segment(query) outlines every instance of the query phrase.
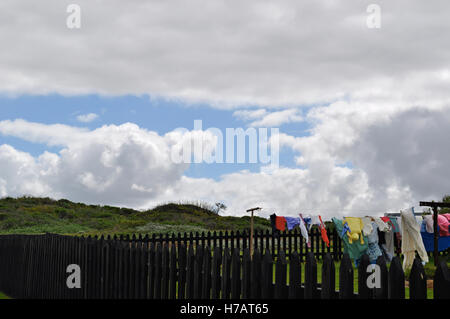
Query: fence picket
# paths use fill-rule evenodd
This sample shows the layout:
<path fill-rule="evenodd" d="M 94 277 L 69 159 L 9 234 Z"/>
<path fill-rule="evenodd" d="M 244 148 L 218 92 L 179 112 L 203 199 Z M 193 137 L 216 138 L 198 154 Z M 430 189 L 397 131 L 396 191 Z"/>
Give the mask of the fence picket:
<path fill-rule="evenodd" d="M 388 298 L 391 299 L 405 299 L 405 275 L 403 271 L 401 261 L 399 256 L 394 256 L 391 262 L 389 270 L 389 282 L 388 287 L 389 285 Z"/>
<path fill-rule="evenodd" d="M 335 268 L 334 261 L 332 257 L 331 253 L 327 252 L 325 255 L 322 266 L 322 274 L 321 295 L 321 299 L 336 299 L 335 286 Z"/>
<path fill-rule="evenodd" d="M 287 275 L 286 270 L 287 272 L 287 266 L 286 257 L 284 251 L 279 251 L 278 254 L 276 265 L 275 284 L 275 298 L 278 299 L 284 299 L 287 297 L 286 294 L 287 289 L 286 282 Z"/>
<path fill-rule="evenodd" d="M 289 272 L 289 298 L 292 299 L 298 299 L 304 296 L 302 294 L 301 283 L 301 265 L 299 256 L 297 252 L 298 251 L 293 251 L 290 256 L 290 260 L 289 265 L 290 263 Z"/>
<path fill-rule="evenodd" d="M 305 271 L 305 279 L 304 298 L 307 299 L 315 299 L 318 297 L 317 290 L 317 265 L 315 257 L 315 255 L 312 251 L 307 254 L 306 258 Z"/>
<path fill-rule="evenodd" d="M 358 267 L 358 298 L 361 299 L 372 299 L 373 297 L 373 290 L 369 288 L 367 284 L 367 280 L 370 274 L 367 271 L 368 267 L 370 264 L 370 260 L 368 255 L 364 254 L 360 259 L 360 261 Z"/>
<path fill-rule="evenodd" d="M 433 282 L 433 295 L 435 299 L 450 299 L 450 273 L 447 265 L 444 260 L 439 260 L 436 270 Z"/>
<path fill-rule="evenodd" d="M 421 262 L 418 258 L 415 258 L 411 269 L 409 281 L 410 289 L 410 299 L 425 299 L 427 298 L 426 275 L 423 266 Z"/>
<path fill-rule="evenodd" d="M 349 256 L 346 252 L 342 258 L 339 270 L 339 299 L 353 299 L 353 287 L 354 289 L 353 280 L 353 267 Z"/>

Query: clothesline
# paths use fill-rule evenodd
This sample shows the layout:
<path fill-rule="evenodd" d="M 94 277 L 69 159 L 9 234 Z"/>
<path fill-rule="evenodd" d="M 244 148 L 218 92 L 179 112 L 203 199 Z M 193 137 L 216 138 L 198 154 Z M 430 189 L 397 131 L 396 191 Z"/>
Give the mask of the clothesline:
<path fill-rule="evenodd" d="M 378 257 L 383 256 L 389 261 L 394 257 L 394 243 L 395 239 L 401 242 L 401 248 L 405 258 L 403 264 L 404 269 L 409 268 L 412 264 L 416 250 L 424 263 L 428 262 L 428 257 L 426 252 L 430 249 L 424 245 L 427 241 L 427 236 L 426 231 L 430 232 L 433 228 L 432 225 L 433 221 L 429 215 L 422 217 L 416 216 L 413 206 L 407 209 L 400 211 L 400 216 L 375 216 L 353 217 L 332 217 L 331 219 L 335 226 L 339 236 L 344 242 L 344 249 L 357 264 L 360 258 L 363 254 L 367 253 L 371 262 L 375 263 Z M 309 247 L 308 233 L 313 225 L 318 225 L 322 235 L 323 240 L 329 247 L 329 241 L 327 235 L 325 226 L 320 215 L 316 215 L 304 214 L 304 211 L 296 217 L 288 216 L 277 216 L 274 212 L 270 217 L 271 222 L 274 232 L 287 230 L 291 230 L 297 226 L 300 228 L 302 236 L 304 237 Z M 446 240 L 441 242 L 447 246 L 444 248 L 450 247 L 450 214 L 445 214 L 439 217 L 439 224 L 441 236 Z"/>

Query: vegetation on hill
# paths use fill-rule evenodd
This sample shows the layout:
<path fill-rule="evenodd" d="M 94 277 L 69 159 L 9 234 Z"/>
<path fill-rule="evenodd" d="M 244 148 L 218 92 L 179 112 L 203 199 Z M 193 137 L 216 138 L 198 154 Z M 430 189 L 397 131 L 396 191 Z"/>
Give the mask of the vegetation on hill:
<path fill-rule="evenodd" d="M 149 210 L 142 211 L 126 208 L 75 203 L 65 199 L 57 200 L 49 198 L 24 197 L 16 198 L 7 197 L 0 199 L 0 234 L 36 234 L 48 232 L 52 233 L 78 235 L 83 234 L 87 235 L 106 234 L 137 234 L 199 232 L 206 231 L 242 231 L 250 228 L 250 217 L 219 216 L 213 206 L 187 203 L 172 203 L 161 205 Z M 270 230 L 270 220 L 255 216 L 255 230 Z"/>

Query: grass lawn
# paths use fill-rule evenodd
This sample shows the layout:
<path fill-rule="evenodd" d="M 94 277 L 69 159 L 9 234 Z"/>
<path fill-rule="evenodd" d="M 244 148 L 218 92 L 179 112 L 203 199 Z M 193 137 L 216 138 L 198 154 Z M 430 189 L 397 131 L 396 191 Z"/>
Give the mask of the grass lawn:
<path fill-rule="evenodd" d="M 0 299 L 12 299 L 10 297 L 1 292 L 0 293 Z"/>
<path fill-rule="evenodd" d="M 335 266 L 335 287 L 337 291 L 339 288 L 339 270 L 340 262 L 334 262 Z M 318 283 L 322 283 L 322 262 L 318 260 L 317 265 L 317 279 Z M 355 267 L 353 267 L 354 277 L 354 292 L 357 293 L 358 291 L 358 269 Z M 429 263 L 425 266 L 425 270 L 428 278 L 434 273 L 435 267 Z M 305 262 L 302 262 L 301 273 L 301 280 L 303 284 L 305 280 Z M 428 287 L 427 292 L 427 298 L 432 300 L 433 296 L 433 289 Z M 405 298 L 409 300 L 409 288 L 405 286 Z M 289 284 L 289 261 L 287 264 L 287 281 Z M 275 283 L 275 271 L 276 267 L 274 262 L 273 279 Z M 447 265 L 448 263 L 450 267 L 450 263 L 448 260 Z M 388 263 L 388 270 L 390 265 Z"/>

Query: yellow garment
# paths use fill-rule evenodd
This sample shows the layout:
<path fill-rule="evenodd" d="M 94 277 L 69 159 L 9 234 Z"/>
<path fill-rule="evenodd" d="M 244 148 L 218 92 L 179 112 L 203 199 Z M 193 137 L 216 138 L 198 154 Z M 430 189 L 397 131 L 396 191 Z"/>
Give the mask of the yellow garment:
<path fill-rule="evenodd" d="M 360 239 L 361 244 L 364 244 L 364 238 L 363 240 L 362 230 L 364 227 L 363 222 L 361 218 L 353 217 L 345 217 L 343 223 L 347 222 L 351 232 L 347 232 L 348 238 L 349 236 L 349 244 L 353 243 L 353 240 L 357 240 Z"/>

